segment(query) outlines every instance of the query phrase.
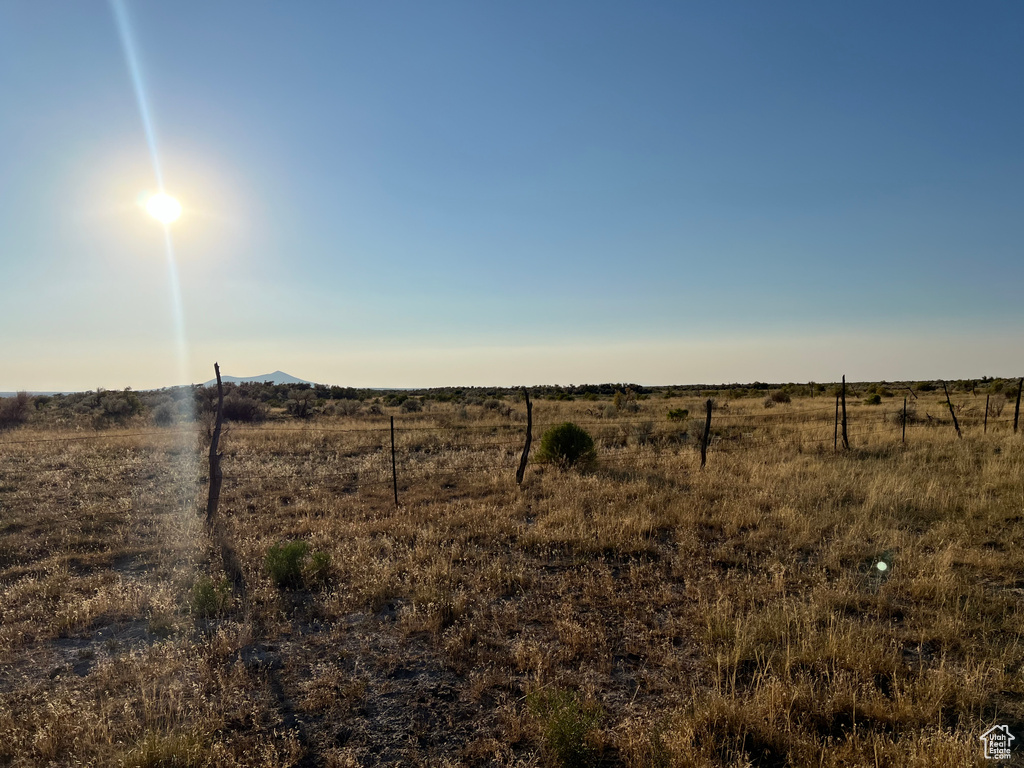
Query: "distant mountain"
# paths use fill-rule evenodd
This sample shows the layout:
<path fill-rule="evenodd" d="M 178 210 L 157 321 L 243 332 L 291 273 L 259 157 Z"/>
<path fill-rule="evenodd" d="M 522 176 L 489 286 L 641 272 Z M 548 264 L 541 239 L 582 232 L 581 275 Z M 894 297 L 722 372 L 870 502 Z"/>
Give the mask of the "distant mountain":
<path fill-rule="evenodd" d="M 223 375 L 221 376 L 222 382 L 227 383 L 229 382 L 238 384 L 243 383 L 262 383 L 270 381 L 275 384 L 312 384 L 314 383 L 300 379 L 278 370 L 272 373 L 257 376 L 245 377 L 238 377 Z M 203 386 L 216 385 L 216 378 L 206 382 Z"/>

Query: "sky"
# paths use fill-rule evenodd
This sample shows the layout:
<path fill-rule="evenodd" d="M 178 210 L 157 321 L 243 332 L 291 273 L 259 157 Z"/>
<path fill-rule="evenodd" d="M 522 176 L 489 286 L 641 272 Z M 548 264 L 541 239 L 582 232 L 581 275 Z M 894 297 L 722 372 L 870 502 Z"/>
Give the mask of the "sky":
<path fill-rule="evenodd" d="M 119 2 L 10 0 L 0 13 L 0 390 L 149 389 L 211 379 L 215 360 L 226 375 L 249 376 L 281 369 L 306 380 L 349 386 L 531 385 L 626 381 L 649 384 L 959 378 L 1021 375 L 1024 349 L 1024 5 L 1014 2 L 715 2 Z M 161 187 L 182 202 L 183 215 L 165 229 L 141 205 Z"/>

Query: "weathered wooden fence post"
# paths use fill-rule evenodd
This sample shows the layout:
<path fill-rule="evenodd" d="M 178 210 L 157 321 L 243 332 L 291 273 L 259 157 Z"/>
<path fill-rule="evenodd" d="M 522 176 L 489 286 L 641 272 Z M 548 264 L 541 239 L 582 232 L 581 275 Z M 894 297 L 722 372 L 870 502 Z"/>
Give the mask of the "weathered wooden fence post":
<path fill-rule="evenodd" d="M 846 393 L 845 375 L 843 375 L 842 380 L 841 396 L 842 412 L 842 437 L 844 445 L 844 449 L 849 450 L 849 444 L 847 428 Z"/>
<path fill-rule="evenodd" d="M 990 393 L 986 395 L 986 400 L 984 420 L 984 433 L 987 434 L 987 424 L 989 412 Z"/>
<path fill-rule="evenodd" d="M 952 405 L 949 396 L 945 381 L 943 381 L 943 387 L 947 402 L 947 405 L 952 418 L 954 427 L 959 438 L 962 439 L 961 431 Z"/>
<path fill-rule="evenodd" d="M 838 439 L 839 413 L 840 399 L 839 394 L 836 395 L 835 410 L 834 435 L 834 451 L 837 451 Z"/>
<path fill-rule="evenodd" d="M 906 444 L 905 441 L 907 418 L 907 399 L 905 396 L 904 400 L 902 420 L 902 443 Z"/>
<path fill-rule="evenodd" d="M 706 455 L 710 432 L 712 413 L 712 400 L 709 398 L 706 402 L 706 419 L 704 431 L 702 436 L 701 449 L 701 468 L 704 468 L 706 461 Z"/>
<path fill-rule="evenodd" d="M 520 464 L 516 474 L 516 479 L 517 485 L 521 485 L 523 481 L 529 453 L 532 441 L 532 404 L 530 401 L 528 390 L 524 386 L 524 393 L 526 402 L 527 414 L 527 425 L 525 445 L 521 458 Z"/>
<path fill-rule="evenodd" d="M 394 417 L 391 415 L 390 420 L 391 448 L 391 458 L 393 481 L 394 500 L 396 509 L 399 505 L 397 483 L 397 476 L 395 454 L 395 442 L 394 421 Z"/>
<path fill-rule="evenodd" d="M 219 364 L 215 362 L 215 370 L 218 392 L 218 402 L 215 426 L 209 450 L 209 471 L 210 477 L 206 516 L 206 523 L 212 522 L 216 514 L 219 502 L 219 497 L 222 481 L 222 472 L 220 464 L 221 454 L 218 453 L 219 438 L 221 433 L 223 417 L 223 390 Z"/>
<path fill-rule="evenodd" d="M 1014 420 L 1014 433 L 1017 434 L 1022 388 L 1024 388 L 1024 377 L 1022 377 L 1019 384 L 1015 407 Z"/>

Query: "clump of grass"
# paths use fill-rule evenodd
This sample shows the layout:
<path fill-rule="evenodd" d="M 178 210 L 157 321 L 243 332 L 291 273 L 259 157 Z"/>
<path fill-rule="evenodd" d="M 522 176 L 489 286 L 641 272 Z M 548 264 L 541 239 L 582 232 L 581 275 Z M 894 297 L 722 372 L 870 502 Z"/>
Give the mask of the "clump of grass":
<path fill-rule="evenodd" d="M 554 462 L 564 467 L 589 465 L 597 458 L 592 437 L 582 428 L 570 421 L 547 429 L 542 437 L 540 447 L 536 455 L 540 460 Z"/>
<path fill-rule="evenodd" d="M 328 552 L 320 551 L 313 551 L 310 556 L 308 563 L 306 563 L 304 570 L 305 579 L 308 584 L 322 587 L 329 585 L 331 578 L 331 557 Z"/>
<path fill-rule="evenodd" d="M 200 618 L 209 618 L 221 614 L 226 608 L 230 599 L 230 588 L 227 581 L 216 582 L 206 575 L 199 577 L 193 585 L 189 598 L 189 606 L 193 614 Z"/>
<path fill-rule="evenodd" d="M 301 589 L 307 587 L 325 587 L 330 581 L 332 567 L 330 554 L 319 550 L 310 551 L 308 543 L 299 539 L 278 544 L 272 545 L 265 556 L 266 571 L 276 586 L 282 589 Z"/>
<path fill-rule="evenodd" d="M 307 542 L 299 540 L 295 540 L 279 544 L 275 544 L 270 547 L 265 558 L 265 566 L 268 574 L 276 586 L 282 589 L 301 589 L 304 585 L 302 564 L 308 554 L 309 546 Z"/>
<path fill-rule="evenodd" d="M 669 410 L 668 415 L 668 419 L 672 421 L 685 421 L 689 416 L 689 409 L 677 408 Z"/>
<path fill-rule="evenodd" d="M 566 768 L 583 768 L 593 765 L 598 755 L 594 737 L 602 716 L 600 708 L 595 704 L 581 701 L 575 692 L 555 689 L 536 691 L 528 696 L 527 703 L 531 712 L 541 723 L 544 748 L 552 764 Z"/>

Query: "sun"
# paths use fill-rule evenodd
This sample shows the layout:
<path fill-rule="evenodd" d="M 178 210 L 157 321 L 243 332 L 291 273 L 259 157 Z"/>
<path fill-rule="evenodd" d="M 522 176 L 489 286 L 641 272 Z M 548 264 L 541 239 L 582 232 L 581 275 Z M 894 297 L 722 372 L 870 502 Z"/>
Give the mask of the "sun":
<path fill-rule="evenodd" d="M 164 193 L 158 193 L 149 198 L 145 205 L 147 212 L 156 219 L 165 224 L 169 224 L 175 221 L 181 216 L 182 208 L 179 202 L 174 198 Z"/>

